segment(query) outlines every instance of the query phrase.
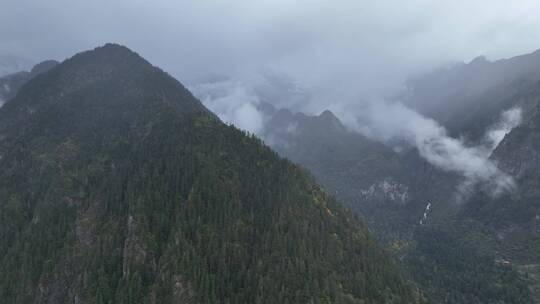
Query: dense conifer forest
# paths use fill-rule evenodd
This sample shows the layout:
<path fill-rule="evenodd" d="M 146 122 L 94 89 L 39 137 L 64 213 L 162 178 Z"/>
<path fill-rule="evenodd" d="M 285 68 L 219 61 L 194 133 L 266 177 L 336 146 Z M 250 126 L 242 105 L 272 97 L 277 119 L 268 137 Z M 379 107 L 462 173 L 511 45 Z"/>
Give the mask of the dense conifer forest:
<path fill-rule="evenodd" d="M 79 54 L 31 80 L 0 111 L 0 276 L 0 296 L 4 303 L 382 303 L 422 303 L 420 295 L 402 276 L 391 260 L 374 242 L 361 222 L 323 191 L 304 170 L 281 158 L 255 137 L 223 123 L 207 110 L 177 81 L 123 46 L 109 45 Z"/>

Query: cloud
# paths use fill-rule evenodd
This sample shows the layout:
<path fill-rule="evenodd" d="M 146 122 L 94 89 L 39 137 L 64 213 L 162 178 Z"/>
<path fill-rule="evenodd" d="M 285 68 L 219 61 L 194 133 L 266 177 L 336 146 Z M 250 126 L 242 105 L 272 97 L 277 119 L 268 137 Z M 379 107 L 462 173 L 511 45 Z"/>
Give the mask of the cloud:
<path fill-rule="evenodd" d="M 509 133 L 512 129 L 516 127 L 521 123 L 522 119 L 522 112 L 521 108 L 515 107 L 501 113 L 500 120 L 488 129 L 485 136 L 486 146 L 490 153 L 494 150 L 503 139 L 505 135 Z"/>
<path fill-rule="evenodd" d="M 407 1 L 389 0 L 366 1 L 344 0 L 303 0 L 293 1 L 281 0 L 181 1 L 159 0 L 150 2 L 141 0 L 49 1 L 20 0 L 3 3 L 0 12 L 0 21 L 11 26 L 0 27 L 0 53 L 12 54 L 31 59 L 36 62 L 46 59 L 63 59 L 75 53 L 109 42 L 123 43 L 189 86 L 203 82 L 211 75 L 223 75 L 241 82 L 249 87 L 268 70 L 302 88 L 308 98 L 284 99 L 278 97 L 269 101 L 294 110 L 310 113 L 319 113 L 328 108 L 341 109 L 350 116 L 350 111 L 358 111 L 364 100 L 387 95 L 400 89 L 405 78 L 448 62 L 468 60 L 482 53 L 490 58 L 508 57 L 532 51 L 539 47 L 540 35 L 540 1 L 524 0 L 515 5 L 503 0 L 411 0 Z M 237 109 L 234 101 L 230 107 Z"/>
<path fill-rule="evenodd" d="M 499 170 L 494 162 L 489 159 L 490 154 L 506 133 L 519 124 L 521 109 L 511 109 L 501 114 L 501 121 L 489 129 L 486 136 L 490 138 L 489 145 L 467 146 L 463 141 L 449 136 L 444 128 L 435 121 L 425 117 L 399 103 L 391 103 L 379 100 L 371 103 L 365 110 L 363 118 L 364 124 L 359 130 L 370 136 L 386 140 L 399 139 L 404 140 L 418 149 L 420 155 L 430 163 L 445 171 L 454 172 L 463 176 L 466 180 L 460 187 L 460 191 L 464 192 L 469 188 L 477 183 L 488 184 L 494 187 L 492 193 L 496 194 L 513 189 L 514 181 L 510 176 Z"/>
<path fill-rule="evenodd" d="M 449 61 L 462 61 L 484 54 L 491 58 L 505 57 L 532 51 L 539 47 L 540 1 L 526 0 L 513 5 L 503 0 L 443 0 L 439 1 L 417 0 L 402 1 L 396 0 L 359 1 L 351 0 L 306 0 L 290 1 L 282 0 L 180 1 L 158 0 L 150 2 L 141 0 L 49 1 L 20 0 L 3 2 L 0 21 L 11 26 L 0 27 L 0 53 L 13 53 L 38 61 L 45 59 L 60 59 L 107 42 L 116 42 L 126 44 L 185 82 L 194 82 L 214 72 L 236 77 L 245 76 L 245 72 L 270 67 L 287 74 L 325 98 L 337 95 L 345 102 L 355 102 L 354 95 L 376 95 L 399 86 L 403 77 Z"/>
<path fill-rule="evenodd" d="M 225 121 L 252 132 L 260 132 L 265 118 L 256 108 L 263 101 L 306 113 L 319 113 L 326 109 L 332 110 L 349 126 L 378 138 L 401 138 L 416 146 L 424 158 L 441 168 L 461 174 L 471 181 L 492 181 L 501 189 L 511 187 L 511 180 L 497 169 L 486 155 L 516 121 L 511 111 L 507 121 L 487 133 L 486 141 L 490 146 L 468 146 L 459 140 L 449 137 L 440 125 L 397 103 L 389 103 L 385 97 L 400 89 L 405 78 L 448 62 L 467 61 L 482 54 L 491 59 L 512 56 L 530 52 L 540 47 L 540 1 L 524 0 L 512 4 L 505 0 L 376 0 L 361 1 L 351 0 L 259 0 L 204 1 L 196 0 L 177 1 L 107 0 L 85 1 L 58 0 L 52 1 L 19 0 L 3 2 L 0 18 L 6 26 L 0 27 L 0 53 L 12 54 L 38 61 L 45 59 L 63 59 L 76 52 L 109 42 L 117 42 L 127 45 L 186 84 L 205 104 Z M 208 81 L 211 75 L 225 75 L 217 81 Z M 278 77 L 269 77 L 267 71 Z"/>
<path fill-rule="evenodd" d="M 33 65 L 33 63 L 26 59 L 11 55 L 0 55 L 0 77 L 17 72 L 24 71 L 29 71 Z"/>
<path fill-rule="evenodd" d="M 464 177 L 464 181 L 458 185 L 458 199 L 463 200 L 477 184 L 491 186 L 491 194 L 495 195 L 514 189 L 514 182 L 512 178 L 497 168 L 496 164 L 489 159 L 490 155 L 506 134 L 520 123 L 522 114 L 521 108 L 512 108 L 501 113 L 499 120 L 487 129 L 482 143 L 473 146 L 466 144 L 463 140 L 450 137 L 445 129 L 434 120 L 423 116 L 398 102 L 391 102 L 382 98 L 377 98 L 355 104 L 334 102 L 325 104 L 334 112 L 350 127 L 372 138 L 387 142 L 394 140 L 404 141 L 418 149 L 420 155 L 430 163 L 444 171 L 453 172 Z M 262 132 L 266 118 L 258 109 L 259 102 L 271 99 L 276 105 L 292 106 L 315 98 L 292 80 L 280 75 L 264 73 L 250 79 L 258 79 L 247 84 L 239 80 L 221 79 L 201 83 L 190 88 L 203 102 L 208 107 L 215 112 L 225 121 L 233 124 L 240 128 L 256 133 Z"/>
<path fill-rule="evenodd" d="M 249 87 L 240 82 L 232 80 L 216 80 L 191 86 L 189 88 L 203 103 L 207 107 L 215 113 L 225 122 L 232 124 L 241 129 L 249 131 L 253 133 L 257 133 L 263 128 L 263 114 L 258 111 L 257 106 L 259 102 L 258 98 Z"/>

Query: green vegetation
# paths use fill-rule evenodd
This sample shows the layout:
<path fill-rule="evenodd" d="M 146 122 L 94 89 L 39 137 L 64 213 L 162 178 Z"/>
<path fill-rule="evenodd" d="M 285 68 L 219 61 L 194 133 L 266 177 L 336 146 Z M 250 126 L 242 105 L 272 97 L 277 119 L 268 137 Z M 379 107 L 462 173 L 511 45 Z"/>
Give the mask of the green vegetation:
<path fill-rule="evenodd" d="M 419 227 L 415 232 L 415 244 L 407 257 L 405 264 L 409 271 L 420 285 L 425 287 L 430 299 L 437 303 L 513 303 L 520 304 L 533 303 L 527 283 L 512 267 L 511 263 L 503 259 L 499 259 L 488 249 L 484 239 L 466 234 L 477 231 L 478 227 L 466 226 L 456 230 L 457 224 L 452 225 L 447 223 L 446 225 L 435 225 L 428 227 Z"/>
<path fill-rule="evenodd" d="M 536 206 L 538 181 L 531 176 L 524 176 L 520 185 L 528 185 L 527 198 L 509 203 L 509 198 L 502 196 L 496 200 L 487 196 L 462 205 L 454 204 L 452 197 L 461 178 L 440 170 L 423 160 L 414 149 L 397 153 L 390 148 L 347 129 L 329 111 L 317 116 L 294 114 L 286 110 L 280 110 L 272 117 L 266 136 L 278 152 L 311 170 L 318 181 L 354 210 L 363 215 L 371 231 L 380 243 L 385 245 L 408 275 L 433 303 L 452 303 L 459 304 L 482 303 L 531 303 L 532 295 L 527 285 L 527 280 L 515 267 L 518 259 L 528 264 L 537 264 L 539 256 L 538 220 Z M 531 137 L 520 151 L 529 151 L 540 139 Z M 427 202 L 433 202 L 424 225 L 417 224 L 425 211 Z M 492 227 L 503 224 L 504 239 L 500 240 Z M 521 230 L 515 223 L 523 225 L 532 219 L 533 223 Z M 291 125 L 295 127 L 293 133 L 286 129 Z M 517 144 L 510 146 L 514 155 Z M 539 168 L 538 164 L 531 164 L 529 168 Z M 511 162 L 519 164 L 526 162 L 522 160 Z M 521 273 L 529 273 L 525 267 Z"/>
<path fill-rule="evenodd" d="M 63 303 L 67 302 L 104 303 L 421 303 L 418 295 L 401 276 L 389 258 L 376 246 L 359 220 L 325 194 L 304 171 L 279 157 L 256 138 L 218 121 L 176 81 L 123 47 L 110 45 L 74 57 L 28 83 L 0 112 L 0 297 L 4 303 Z"/>

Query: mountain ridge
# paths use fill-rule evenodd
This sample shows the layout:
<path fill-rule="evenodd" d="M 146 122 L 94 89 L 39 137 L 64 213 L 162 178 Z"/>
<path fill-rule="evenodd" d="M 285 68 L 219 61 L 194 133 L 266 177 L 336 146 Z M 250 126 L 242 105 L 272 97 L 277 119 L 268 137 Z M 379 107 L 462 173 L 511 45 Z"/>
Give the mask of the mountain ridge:
<path fill-rule="evenodd" d="M 390 259 L 374 242 L 361 222 L 324 192 L 304 170 L 279 157 L 259 140 L 221 122 L 176 80 L 121 46 L 109 45 L 75 56 L 29 81 L 0 110 L 0 202 L 0 267 L 0 296 L 8 303 L 55 303 L 72 301 L 79 303 L 281 303 L 423 303 L 422 297 L 401 275 Z"/>
<path fill-rule="evenodd" d="M 513 268 L 496 261 L 508 261 L 509 256 L 502 256 L 493 247 L 488 226 L 478 222 L 473 214 L 476 199 L 471 198 L 469 203 L 456 205 L 453 198 L 462 180 L 459 176 L 445 172 L 424 160 L 416 149 L 408 147 L 396 153 L 392 148 L 344 128 L 334 128 L 332 121 L 319 116 L 310 116 L 303 114 L 294 114 L 287 110 L 278 110 L 269 121 L 267 129 L 262 138 L 279 153 L 312 171 L 317 180 L 329 191 L 362 216 L 371 231 L 386 248 L 392 252 L 399 263 L 434 303 L 492 303 L 498 301 L 502 303 L 531 303 L 526 280 Z"/>

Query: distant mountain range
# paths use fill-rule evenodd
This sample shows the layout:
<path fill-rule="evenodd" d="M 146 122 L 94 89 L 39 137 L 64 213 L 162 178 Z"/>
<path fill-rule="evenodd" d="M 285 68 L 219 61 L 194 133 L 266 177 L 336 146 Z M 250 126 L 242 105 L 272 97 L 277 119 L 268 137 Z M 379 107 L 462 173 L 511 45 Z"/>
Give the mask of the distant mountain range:
<path fill-rule="evenodd" d="M 540 248 L 538 240 L 540 221 L 539 197 L 537 191 L 540 166 L 537 140 L 539 135 L 538 124 L 540 117 L 540 50 L 529 54 L 492 62 L 479 58 L 466 65 L 460 65 L 450 69 L 438 71 L 412 81 L 409 93 L 405 98 L 406 102 L 429 116 L 442 122 L 456 136 L 461 136 L 471 141 L 479 141 L 487 126 L 493 123 L 501 112 L 513 108 L 521 109 L 523 115 L 521 124 L 508 133 L 490 156 L 500 169 L 514 178 L 516 185 L 515 191 L 494 198 L 479 191 L 462 209 L 459 216 L 481 222 L 489 231 L 489 235 L 497 244 L 497 251 L 509 260 L 514 260 L 521 264 L 536 264 L 540 262 Z M 438 99 L 435 92 L 440 92 Z"/>
<path fill-rule="evenodd" d="M 462 181 L 459 176 L 442 171 L 423 160 L 414 147 L 397 152 L 391 148 L 348 129 L 330 112 L 326 111 L 317 116 L 295 114 L 287 110 L 264 110 L 272 116 L 262 138 L 276 151 L 309 169 L 327 189 L 364 217 L 371 229 L 402 263 L 409 273 L 436 303 L 528 303 L 531 299 L 540 297 L 538 275 L 540 251 L 540 216 L 539 203 L 540 167 L 538 150 L 540 114 L 540 51 L 528 55 L 492 62 L 480 57 L 470 63 L 439 70 L 409 81 L 407 91 L 399 98 L 407 105 L 440 122 L 456 137 L 461 137 L 474 144 L 482 141 L 487 128 L 495 122 L 504 110 L 519 108 L 524 112 L 522 124 L 507 134 L 491 156 L 501 170 L 514 178 L 517 186 L 515 191 L 493 198 L 487 191 L 475 191 L 466 204 L 458 205 L 451 198 Z M 529 287 L 525 288 L 525 278 L 519 274 L 526 274 Z M 261 109 L 268 109 L 269 105 L 263 105 Z"/>
<path fill-rule="evenodd" d="M 508 109 L 519 108 L 523 112 L 522 123 L 505 135 L 490 157 L 500 170 L 513 178 L 517 188 L 496 197 L 481 184 L 472 189 L 466 202 L 456 205 L 455 194 L 464 178 L 440 169 L 423 159 L 414 147 L 396 148 L 349 129 L 329 110 L 313 116 L 278 108 L 280 95 L 265 94 L 257 109 L 269 117 L 259 137 L 276 152 L 309 170 L 325 190 L 357 213 L 421 293 L 404 281 L 387 256 L 375 246 L 366 229 L 313 183 L 301 169 L 280 160 L 255 139 L 226 126 L 181 88 L 163 87 L 171 79 L 123 47 L 111 45 L 78 55 L 58 66 L 51 61 L 32 71 L 0 78 L 0 98 L 10 100 L 0 112 L 0 165 L 14 183 L 4 182 L 4 210 L 3 282 L 4 297 L 20 302 L 24 290 L 31 294 L 25 301 L 78 297 L 82 299 L 114 299 L 129 303 L 129 287 L 137 291 L 138 299 L 182 300 L 212 303 L 225 298 L 232 302 L 260 300 L 270 292 L 276 297 L 265 298 L 267 303 L 310 301 L 321 303 L 422 303 L 422 292 L 431 303 L 537 303 L 540 298 L 540 165 L 540 52 L 493 62 L 481 58 L 409 80 L 407 90 L 398 100 L 444 125 L 451 135 L 473 145 L 483 141 L 487 129 Z M 75 201 L 72 215 L 54 211 L 42 213 L 53 205 L 35 200 L 45 194 L 42 182 L 24 178 L 46 169 L 49 162 L 67 172 L 49 178 L 57 183 L 51 196 Z M 58 222 L 57 213 L 65 217 L 61 240 L 51 230 L 47 240 L 59 242 L 57 249 L 44 249 L 31 226 L 37 215 Z M 22 278 L 25 283 L 14 284 L 16 257 L 34 243 L 45 253 L 30 265 L 40 265 L 32 278 Z M 179 170 L 188 170 L 177 193 L 147 181 L 149 175 L 166 185 L 180 178 L 166 168 L 171 164 Z M 201 206 L 183 210 L 166 198 L 180 195 L 185 205 L 194 200 L 194 186 Z M 188 248 L 190 265 L 175 265 L 177 273 L 163 269 Z M 130 200 L 105 183 L 141 188 Z M 330 251 L 311 257 L 312 249 L 332 243 L 340 253 L 339 261 Z M 102 288 L 80 278 L 87 277 L 112 282 L 106 296 L 97 292 Z M 77 278 L 63 290 L 58 282 L 66 283 L 66 265 L 83 262 L 69 273 L 69 279 Z M 259 251 L 270 243 L 284 250 L 268 256 Z M 90 247 L 90 259 L 64 251 Z M 276 277 L 271 264 L 284 258 L 289 262 L 275 266 L 288 275 Z M 212 240 L 213 250 L 225 250 L 213 256 L 200 240 Z M 106 143 L 97 142 L 109 128 L 116 130 Z M 222 259 L 232 259 L 239 269 L 228 269 Z M 172 154 L 181 152 L 179 159 L 193 159 L 196 165 L 178 161 Z M 24 196 L 20 184 L 32 187 L 33 194 Z M 292 260 L 317 265 L 309 271 Z M 159 211 L 164 207 L 177 217 L 173 220 Z M 317 237 L 309 232 L 322 222 L 322 226 Z M 235 278 L 230 286 L 218 282 L 225 278 Z M 110 256 L 96 249 L 97 244 L 110 250 Z M 106 196 L 92 192 L 94 186 L 105 190 Z M 295 205 L 299 200 L 313 201 L 314 205 Z M 171 234 L 180 240 L 181 248 L 171 242 Z M 127 249 L 147 257 L 124 255 Z M 68 186 L 69 194 L 61 193 L 61 182 Z M 230 225 L 243 229 L 220 232 Z M 359 240 L 344 238 L 351 233 L 360 236 Z M 353 249 L 366 250 L 359 259 Z M 127 272 L 132 267 L 137 270 L 135 278 Z M 354 284 L 342 283 L 358 275 Z M 182 118 L 168 117 L 178 110 Z M 292 282 L 310 282 L 301 288 Z M 227 214 L 228 203 L 237 207 Z M 114 196 L 123 208 L 116 210 Z M 21 159 L 21 166 L 7 160 Z M 201 218 L 195 222 L 187 220 L 195 215 Z M 345 239 L 357 244 L 347 248 Z M 233 259 L 240 254 L 247 263 Z M 169 140 L 167 134 L 183 134 Z M 19 193 L 11 201 L 7 193 Z M 310 272 L 313 280 L 300 277 Z M 164 222 L 158 229 L 149 225 Z M 1 91 L 4 84 L 14 89 Z M 251 207 L 251 201 L 265 201 Z M 179 127 L 167 124 L 178 120 Z M 253 263 L 263 263 L 251 271 Z M 96 212 L 105 205 L 107 212 Z M 15 238 L 25 240 L 16 245 Z M 131 155 L 126 161 L 120 155 Z M 339 235 L 334 243 L 332 233 Z"/>
<path fill-rule="evenodd" d="M 529 54 L 492 62 L 487 60 L 483 57 L 479 57 L 467 64 L 460 64 L 447 68 L 436 70 L 408 81 L 406 92 L 398 97 L 401 101 L 423 114 L 436 120 L 447 128 L 453 136 L 466 135 L 476 139 L 485 128 L 496 119 L 502 110 L 519 105 L 526 113 L 537 104 L 535 91 L 540 83 L 540 50 Z"/>
<path fill-rule="evenodd" d="M 414 147 L 398 152 L 387 146 L 348 129 L 331 112 L 326 111 L 317 116 L 308 116 L 300 113 L 294 114 L 288 110 L 277 110 L 269 121 L 263 137 L 266 143 L 282 155 L 309 169 L 327 190 L 360 214 L 377 237 L 391 251 L 421 288 L 427 291 L 432 301 L 436 303 L 492 303 L 530 303 L 532 297 L 525 281 L 519 274 L 519 270 L 500 263 L 509 259 L 489 244 L 492 236 L 487 226 L 464 214 L 476 206 L 473 202 L 463 205 L 456 205 L 453 197 L 461 180 L 459 176 L 442 171 L 421 158 Z M 475 243 L 468 238 L 481 237 L 486 240 Z"/>

